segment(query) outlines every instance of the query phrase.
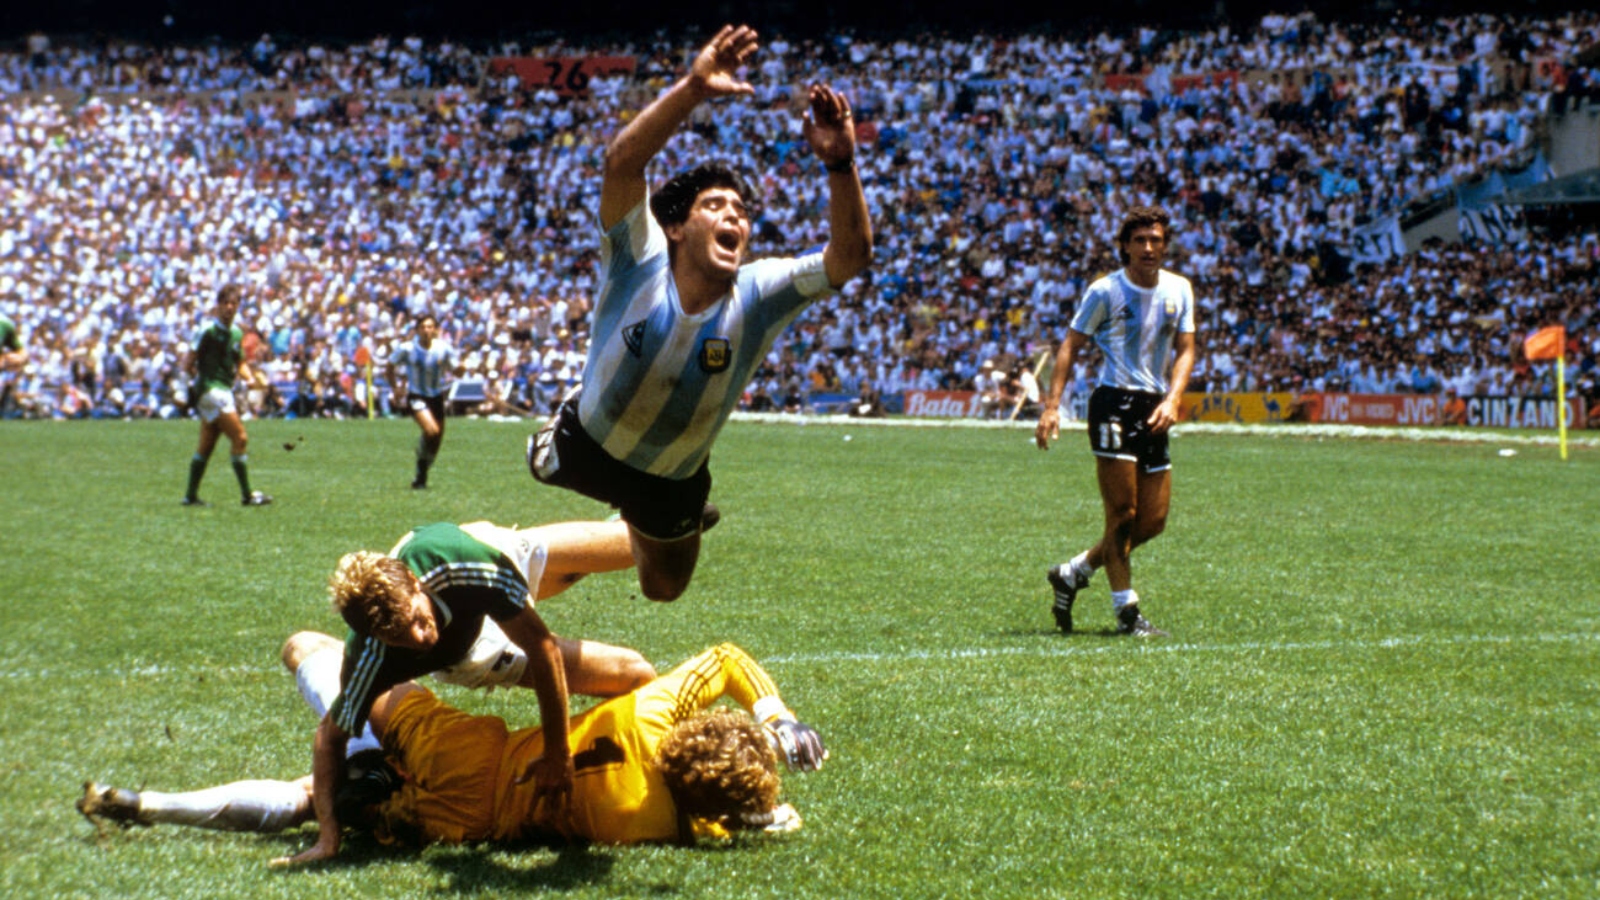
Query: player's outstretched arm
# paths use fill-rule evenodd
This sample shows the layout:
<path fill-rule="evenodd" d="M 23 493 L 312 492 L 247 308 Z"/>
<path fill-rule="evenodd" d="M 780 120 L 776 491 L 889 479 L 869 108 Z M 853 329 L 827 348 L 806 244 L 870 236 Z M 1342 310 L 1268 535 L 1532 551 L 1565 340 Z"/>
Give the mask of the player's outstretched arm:
<path fill-rule="evenodd" d="M 526 769 L 517 776 L 517 783 L 534 780 L 536 801 L 549 803 L 552 810 L 564 810 L 570 795 L 575 777 L 575 769 L 569 745 L 568 696 L 564 662 L 559 642 L 535 611 L 528 607 L 521 614 L 500 623 L 507 636 L 526 652 L 540 709 L 545 751 L 542 757 L 531 761 Z"/>
<path fill-rule="evenodd" d="M 721 95 L 754 94 L 754 87 L 737 78 L 737 71 L 758 47 L 756 31 L 745 25 L 724 27 L 698 53 L 688 73 L 637 115 L 618 133 L 607 148 L 603 175 L 600 209 L 600 226 L 608 231 L 642 200 L 646 192 L 645 168 L 701 102 Z"/>
<path fill-rule="evenodd" d="M 270 864 L 275 867 L 299 865 L 330 859 L 338 854 L 341 838 L 341 826 L 336 813 L 335 799 L 345 774 L 344 759 L 349 736 L 333 722 L 330 716 L 325 715 L 317 729 L 314 746 L 312 802 L 319 828 L 318 841 L 311 847 L 294 856 L 274 859 Z"/>
<path fill-rule="evenodd" d="M 734 644 L 725 642 L 702 652 L 640 690 L 640 695 L 655 694 L 649 701 L 671 710 L 674 718 L 687 718 L 708 707 L 718 699 L 727 696 L 742 707 L 764 726 L 774 749 L 793 771 L 811 771 L 820 769 L 828 754 L 817 731 L 799 721 L 781 698 L 774 680 L 748 653 Z"/>
<path fill-rule="evenodd" d="M 873 240 L 870 216 L 855 161 L 856 145 L 853 117 L 847 97 L 824 84 L 812 84 L 809 90 L 810 106 L 803 123 L 803 133 L 812 150 L 827 171 L 830 196 L 830 235 L 824 254 L 825 267 L 831 285 L 837 288 L 870 266 Z"/>

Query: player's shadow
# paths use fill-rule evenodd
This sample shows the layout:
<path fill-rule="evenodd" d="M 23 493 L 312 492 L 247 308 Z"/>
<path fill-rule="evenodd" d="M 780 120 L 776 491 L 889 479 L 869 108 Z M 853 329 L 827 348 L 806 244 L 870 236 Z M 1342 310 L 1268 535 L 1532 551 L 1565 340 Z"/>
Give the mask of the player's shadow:
<path fill-rule="evenodd" d="M 1039 627 L 1002 630 L 995 632 L 998 636 L 1009 638 L 1054 638 L 1064 640 L 1098 638 L 1126 638 L 1112 626 L 1090 627 L 1076 626 L 1072 633 L 1063 633 L 1053 625 L 1044 625 Z"/>
<path fill-rule="evenodd" d="M 568 890 L 601 882 L 608 878 L 615 864 L 615 857 L 604 849 L 583 842 L 549 847 L 536 844 L 503 846 L 473 845 L 431 848 L 423 857 L 426 863 L 447 876 L 447 890 L 464 894 L 503 896 L 530 890 Z M 544 859 L 543 849 L 555 850 L 557 855 L 552 861 Z"/>

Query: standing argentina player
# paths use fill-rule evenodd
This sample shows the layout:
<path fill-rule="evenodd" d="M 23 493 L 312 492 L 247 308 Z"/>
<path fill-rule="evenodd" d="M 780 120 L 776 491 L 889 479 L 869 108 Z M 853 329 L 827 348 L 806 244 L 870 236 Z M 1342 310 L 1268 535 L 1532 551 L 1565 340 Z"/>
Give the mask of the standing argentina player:
<path fill-rule="evenodd" d="M 426 489 L 429 471 L 441 448 L 446 419 L 446 405 L 450 379 L 460 373 L 453 346 L 441 336 L 437 320 L 432 314 L 425 314 L 416 320 L 414 338 L 396 348 L 391 355 L 387 368 L 387 376 L 398 398 L 400 391 L 396 376 L 397 369 L 404 372 L 404 406 L 422 431 L 417 448 L 415 477 L 411 485 L 413 489 Z"/>
<path fill-rule="evenodd" d="M 1092 339 L 1103 355 L 1103 366 L 1088 405 L 1089 446 L 1097 459 L 1097 477 L 1104 510 L 1104 530 L 1098 543 L 1069 562 L 1049 568 L 1048 579 L 1054 594 L 1052 612 L 1062 632 L 1072 632 L 1072 606 L 1078 590 L 1087 586 L 1094 570 L 1104 566 L 1110 583 L 1118 633 L 1145 637 L 1166 635 L 1141 615 L 1138 596 L 1131 586 L 1131 550 L 1159 535 L 1165 527 L 1170 498 L 1169 428 L 1175 423 L 1196 356 L 1194 298 L 1189 280 L 1161 268 L 1170 239 L 1170 217 L 1161 207 L 1134 207 L 1123 220 L 1116 241 L 1123 268 L 1090 284 L 1060 347 L 1036 432 L 1036 443 L 1043 450 L 1059 435 L 1059 403 L 1075 358 Z"/>

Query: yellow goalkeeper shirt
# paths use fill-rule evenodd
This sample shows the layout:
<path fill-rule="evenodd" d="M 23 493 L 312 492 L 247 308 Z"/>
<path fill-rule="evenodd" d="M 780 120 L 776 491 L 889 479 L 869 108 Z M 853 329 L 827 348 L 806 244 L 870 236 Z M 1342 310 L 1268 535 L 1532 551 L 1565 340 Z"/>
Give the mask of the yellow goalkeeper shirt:
<path fill-rule="evenodd" d="M 699 655 L 635 691 L 607 701 L 573 718 L 570 729 L 576 777 L 567 814 L 554 822 L 543 809 L 534 809 L 534 782 L 515 784 L 516 776 L 544 752 L 542 729 L 535 727 L 508 733 L 501 718 L 467 715 L 420 691 L 406 698 L 392 718 L 382 741 L 407 774 L 407 783 L 380 808 L 379 836 L 404 837 L 424 843 L 487 840 L 511 841 L 554 836 L 617 844 L 670 841 L 680 838 L 676 807 L 666 786 L 651 764 L 659 743 L 679 721 L 691 717 L 725 695 L 749 711 L 761 698 L 778 697 L 775 684 L 753 659 L 735 645 L 724 643 Z"/>

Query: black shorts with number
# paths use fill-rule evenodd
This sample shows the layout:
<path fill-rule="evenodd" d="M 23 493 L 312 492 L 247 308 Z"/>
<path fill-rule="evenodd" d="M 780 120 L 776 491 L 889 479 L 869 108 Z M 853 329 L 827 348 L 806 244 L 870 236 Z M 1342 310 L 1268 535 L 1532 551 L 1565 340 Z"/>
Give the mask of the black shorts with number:
<path fill-rule="evenodd" d="M 446 397 L 442 394 L 431 397 L 413 393 L 408 393 L 406 403 L 408 411 L 414 415 L 423 409 L 427 409 L 432 415 L 436 423 L 443 425 L 446 415 Z"/>
<path fill-rule="evenodd" d="M 1164 399 L 1164 395 L 1101 386 L 1096 388 L 1089 397 L 1087 422 L 1091 451 L 1098 456 L 1138 462 L 1141 471 L 1149 473 L 1170 469 L 1168 431 L 1152 434 L 1148 422 L 1149 416 Z"/>
<path fill-rule="evenodd" d="M 617 508 L 623 519 L 643 535 L 659 540 L 673 540 L 698 531 L 712 482 L 706 463 L 687 479 L 670 479 L 641 471 L 616 460 L 582 428 L 574 402 L 563 403 L 549 422 L 535 437 L 529 461 L 532 474 L 540 482 L 567 488 Z"/>

